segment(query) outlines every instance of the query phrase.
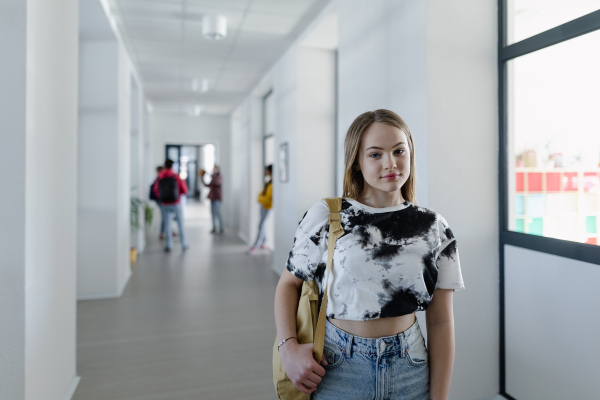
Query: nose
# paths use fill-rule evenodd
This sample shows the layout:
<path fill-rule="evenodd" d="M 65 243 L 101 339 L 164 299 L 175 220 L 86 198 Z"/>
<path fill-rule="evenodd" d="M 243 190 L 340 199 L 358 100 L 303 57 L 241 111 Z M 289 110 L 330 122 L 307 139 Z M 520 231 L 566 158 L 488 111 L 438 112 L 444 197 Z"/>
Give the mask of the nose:
<path fill-rule="evenodd" d="M 391 170 L 396 168 L 397 167 L 395 159 L 393 156 L 387 155 L 389 156 L 384 157 L 384 164 L 383 166 L 384 170 Z"/>

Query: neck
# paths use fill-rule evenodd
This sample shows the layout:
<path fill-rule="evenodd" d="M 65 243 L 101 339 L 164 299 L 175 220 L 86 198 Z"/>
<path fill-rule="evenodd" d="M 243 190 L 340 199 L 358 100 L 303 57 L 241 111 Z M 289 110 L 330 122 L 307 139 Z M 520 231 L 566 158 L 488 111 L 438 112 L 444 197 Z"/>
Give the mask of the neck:
<path fill-rule="evenodd" d="M 371 207 L 378 208 L 383 208 L 396 206 L 401 204 L 405 202 L 400 190 L 392 192 L 386 192 L 379 190 L 373 188 L 365 184 L 365 187 L 358 200 L 361 203 Z"/>

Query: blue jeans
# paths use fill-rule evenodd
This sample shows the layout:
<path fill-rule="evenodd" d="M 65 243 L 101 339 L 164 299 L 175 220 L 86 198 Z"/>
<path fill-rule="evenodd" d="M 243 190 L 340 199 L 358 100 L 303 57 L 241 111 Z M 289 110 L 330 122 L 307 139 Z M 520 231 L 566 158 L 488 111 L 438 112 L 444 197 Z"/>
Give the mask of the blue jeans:
<path fill-rule="evenodd" d="M 223 224 L 221 214 L 221 201 L 219 200 L 213 200 L 215 201 L 211 201 L 211 210 L 213 222 L 213 230 L 217 232 L 222 232 L 223 230 Z M 217 222 L 218 220 L 219 229 L 217 229 Z"/>
<path fill-rule="evenodd" d="M 171 216 L 171 214 L 174 214 L 179 228 L 179 234 L 182 246 L 182 247 L 186 248 L 188 246 L 187 244 L 185 232 L 183 222 L 183 213 L 181 204 L 176 204 L 172 205 L 162 205 L 163 217 L 166 239 L 166 249 L 172 249 L 173 243 Z"/>
<path fill-rule="evenodd" d="M 323 368 L 327 371 L 311 398 L 315 400 L 331 400 L 336 399 L 353 400 L 357 399 L 392 400 L 427 400 L 429 396 L 429 373 L 428 354 L 423 337 L 417 320 L 408 330 L 393 336 L 374 338 L 365 338 L 352 335 L 336 327 L 327 320 L 324 352 L 324 356 L 329 364 Z"/>
<path fill-rule="evenodd" d="M 160 233 L 163 234 L 165 233 L 165 223 L 166 219 L 164 213 L 163 207 L 160 202 L 157 202 L 158 205 L 160 210 L 161 218 L 161 228 Z"/>
<path fill-rule="evenodd" d="M 252 248 L 257 248 L 265 244 L 267 236 L 267 227 L 266 222 L 269 216 L 270 216 L 271 210 L 264 209 L 261 205 L 260 215 L 260 219 L 257 238 Z"/>

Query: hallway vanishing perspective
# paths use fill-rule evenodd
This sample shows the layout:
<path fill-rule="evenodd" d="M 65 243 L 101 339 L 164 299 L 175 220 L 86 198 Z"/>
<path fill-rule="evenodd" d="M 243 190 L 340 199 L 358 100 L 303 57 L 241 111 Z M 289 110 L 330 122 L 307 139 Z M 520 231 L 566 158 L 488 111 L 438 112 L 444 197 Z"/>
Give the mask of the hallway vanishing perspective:
<path fill-rule="evenodd" d="M 163 253 L 164 243 L 158 241 L 158 231 L 151 233 L 147 249 L 139 257 L 133 274 L 121 298 L 79 301 L 78 306 L 78 371 L 82 378 L 73 398 L 78 400 L 241 399 L 276 399 L 272 384 L 271 355 L 274 337 L 273 298 L 278 277 L 271 268 L 271 253 L 265 251 L 251 256 L 246 254 L 247 247 L 232 231 L 220 236 L 210 235 L 211 224 L 208 204 L 188 203 L 185 209 L 185 219 L 190 249 L 183 254 L 176 239 L 172 254 Z"/>
<path fill-rule="evenodd" d="M 392 152 L 400 158 L 410 154 L 411 202 L 443 216 L 456 240 L 464 289 L 452 295 L 452 316 L 454 355 L 451 376 L 431 380 L 436 400 L 545 400 L 600 399 L 600 342 L 596 339 L 600 328 L 600 122 L 600 0 L 0 0 L 0 144 L 0 234 L 0 400 L 276 400 L 272 370 L 275 288 L 286 267 L 301 219 L 322 198 L 346 196 L 380 214 L 385 204 L 367 204 L 372 182 L 403 176 L 390 171 L 365 181 L 360 159 L 385 168 L 382 145 L 366 146 L 353 121 L 380 108 L 394 112 L 410 127 L 410 152 Z M 447 269 L 431 262 L 433 253 L 419 259 L 424 269 L 399 260 L 394 282 L 384 276 L 367 308 L 358 294 L 343 303 L 364 308 L 358 319 L 383 314 L 371 311 L 405 290 L 407 279 L 429 277 L 429 301 Z M 176 236 L 170 254 L 159 237 L 160 210 L 178 213 L 183 201 L 188 251 Z M 361 278 L 337 285 L 329 298 L 371 287 L 372 277 L 390 268 L 390 260 L 366 269 L 373 257 L 356 251 Z M 363 229 L 375 240 L 359 244 L 374 254 L 405 249 L 408 243 L 391 238 L 383 224 Z M 565 339 L 587 346 L 574 357 L 557 357 L 555 347 Z M 450 317 L 435 319 L 435 307 L 416 312 L 426 338 L 428 320 L 449 323 Z M 212 235 L 211 207 L 225 235 Z M 300 260 L 309 272 L 323 264 L 316 258 Z M 279 326 L 281 339 L 292 338 L 293 326 Z M 287 370 L 293 377 L 299 356 L 293 352 Z M 450 382 L 447 396 L 436 391 L 440 381 Z M 330 276 L 340 278 L 349 270 L 334 267 Z M 561 315 L 569 315 L 569 324 L 554 323 Z M 343 311 L 329 315 L 353 319 Z"/>

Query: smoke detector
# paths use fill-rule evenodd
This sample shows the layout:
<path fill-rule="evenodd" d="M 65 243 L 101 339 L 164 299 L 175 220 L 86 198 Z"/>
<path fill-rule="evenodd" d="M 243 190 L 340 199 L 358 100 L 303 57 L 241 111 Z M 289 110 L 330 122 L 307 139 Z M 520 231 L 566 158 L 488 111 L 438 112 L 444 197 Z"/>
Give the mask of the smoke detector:
<path fill-rule="evenodd" d="M 207 39 L 216 40 L 224 39 L 227 35 L 227 20 L 225 16 L 221 15 L 204 15 L 202 20 L 203 26 L 203 34 Z"/>

